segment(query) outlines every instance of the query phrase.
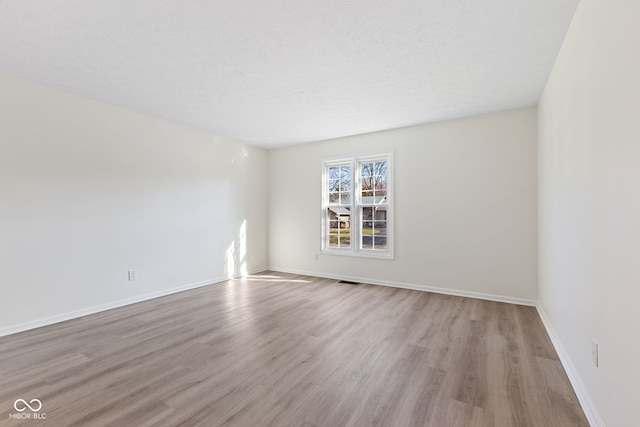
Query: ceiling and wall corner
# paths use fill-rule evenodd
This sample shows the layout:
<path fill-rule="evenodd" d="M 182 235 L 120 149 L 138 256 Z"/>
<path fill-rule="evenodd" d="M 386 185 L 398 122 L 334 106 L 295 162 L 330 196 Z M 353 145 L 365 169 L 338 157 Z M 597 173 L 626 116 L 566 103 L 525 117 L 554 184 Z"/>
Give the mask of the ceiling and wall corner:
<path fill-rule="evenodd" d="M 12 2 L 0 0 L 0 73 L 31 81 L 266 148 L 353 135 L 536 105 L 579 0 L 397 0 L 392 2 L 380 0 L 313 0 L 304 2 L 243 0 L 178 2 L 162 0 L 150 4 L 118 0 L 106 2 L 68 0 Z"/>

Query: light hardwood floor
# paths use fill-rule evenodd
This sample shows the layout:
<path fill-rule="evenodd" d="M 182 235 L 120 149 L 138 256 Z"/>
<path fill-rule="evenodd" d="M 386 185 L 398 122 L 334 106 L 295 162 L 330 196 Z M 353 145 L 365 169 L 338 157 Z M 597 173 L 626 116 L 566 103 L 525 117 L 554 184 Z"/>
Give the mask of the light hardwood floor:
<path fill-rule="evenodd" d="M 213 285 L 5 337 L 0 338 L 0 425 L 101 426 L 268 426 L 588 426 L 586 420 L 563 369 L 534 308 L 381 286 L 340 284 L 334 280 L 269 272 Z M 47 421 L 9 419 L 15 399 L 40 399 Z"/>

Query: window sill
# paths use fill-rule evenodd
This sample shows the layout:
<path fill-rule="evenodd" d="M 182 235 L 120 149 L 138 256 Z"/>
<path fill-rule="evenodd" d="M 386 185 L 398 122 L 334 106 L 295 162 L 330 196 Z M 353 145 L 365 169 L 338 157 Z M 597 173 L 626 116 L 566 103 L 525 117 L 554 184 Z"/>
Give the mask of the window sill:
<path fill-rule="evenodd" d="M 394 260 L 394 255 L 392 251 L 381 251 L 377 252 L 371 251 L 357 251 L 334 249 L 324 249 L 319 252 L 324 255 L 341 256 L 377 259 L 390 260 Z"/>

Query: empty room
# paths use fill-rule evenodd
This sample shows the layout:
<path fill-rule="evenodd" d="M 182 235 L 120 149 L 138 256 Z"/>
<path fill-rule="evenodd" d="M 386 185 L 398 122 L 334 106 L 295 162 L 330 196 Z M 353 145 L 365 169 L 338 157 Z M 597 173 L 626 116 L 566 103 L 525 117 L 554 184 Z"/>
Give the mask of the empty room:
<path fill-rule="evenodd" d="M 466 0 L 154 1 L 0 1 L 0 426 L 541 426 L 637 427 L 640 417 L 640 203 L 640 3 L 629 0 Z"/>

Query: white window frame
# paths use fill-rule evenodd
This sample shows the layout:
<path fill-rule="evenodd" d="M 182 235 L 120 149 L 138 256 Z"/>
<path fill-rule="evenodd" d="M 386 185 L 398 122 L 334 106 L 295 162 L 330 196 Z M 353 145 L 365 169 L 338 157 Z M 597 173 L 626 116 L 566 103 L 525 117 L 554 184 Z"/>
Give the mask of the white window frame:
<path fill-rule="evenodd" d="M 331 255 L 340 255 L 384 259 L 394 259 L 393 198 L 394 194 L 393 185 L 393 152 L 381 152 L 383 153 L 364 154 L 345 157 L 329 158 L 322 160 L 322 172 L 321 253 Z M 361 164 L 374 161 L 387 161 L 387 195 L 386 199 L 387 215 L 387 246 L 386 250 L 371 248 L 362 248 L 362 208 L 371 206 L 371 204 L 364 205 L 362 199 Z M 343 165 L 351 165 L 351 205 L 339 205 L 350 209 L 350 228 L 351 232 L 350 247 L 346 248 L 329 247 L 328 242 L 329 225 L 327 215 L 327 209 L 334 205 L 329 203 L 328 174 L 329 168 Z"/>

